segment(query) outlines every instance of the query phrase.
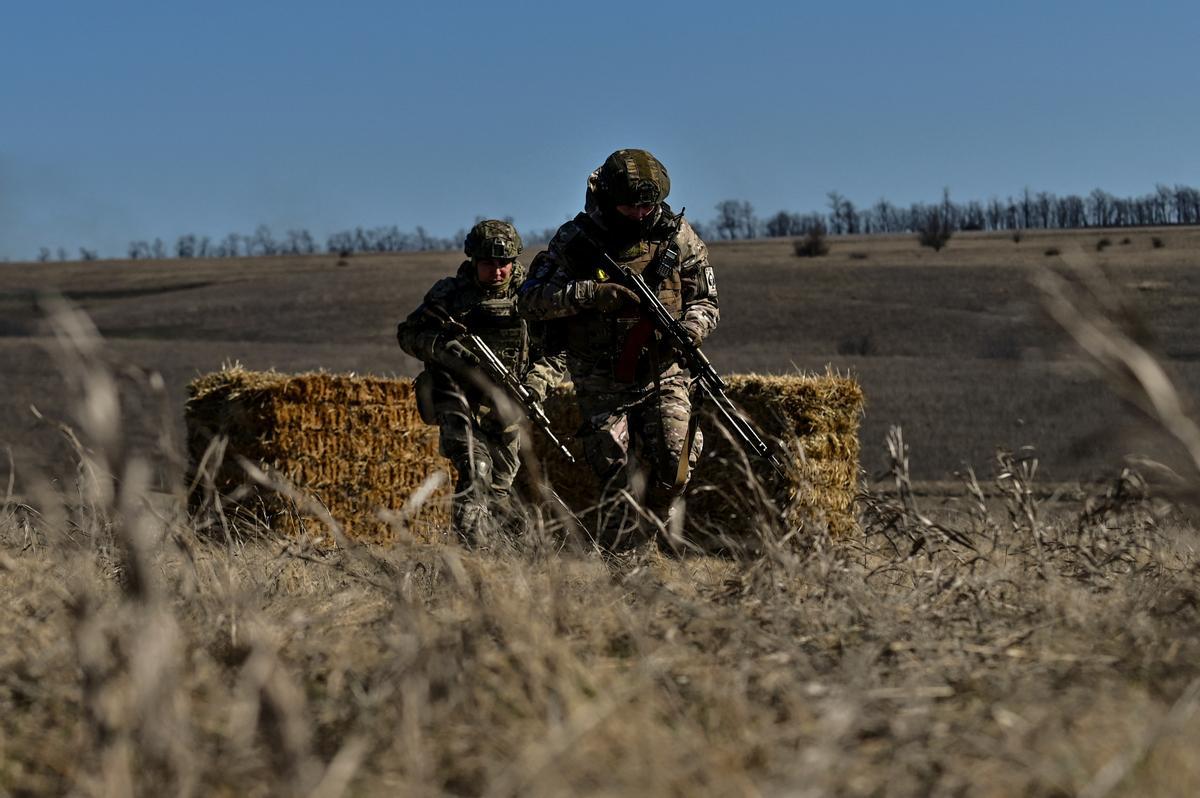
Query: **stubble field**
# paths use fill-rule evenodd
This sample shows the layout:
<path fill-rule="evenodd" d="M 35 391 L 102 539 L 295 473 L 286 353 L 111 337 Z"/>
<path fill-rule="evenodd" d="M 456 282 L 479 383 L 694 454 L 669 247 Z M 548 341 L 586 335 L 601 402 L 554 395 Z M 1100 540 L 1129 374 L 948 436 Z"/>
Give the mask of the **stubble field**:
<path fill-rule="evenodd" d="M 115 795 L 1082 795 L 1185 795 L 1199 792 L 1200 658 L 1197 534 L 1187 503 L 1167 504 L 1133 474 L 1116 481 L 1126 450 L 1177 458 L 1090 375 L 1042 312 L 1028 275 L 1055 261 L 1044 250 L 1083 253 L 1112 273 L 1147 321 L 1142 336 L 1185 386 L 1197 387 L 1193 358 L 1200 348 L 1192 310 L 1200 292 L 1190 271 L 1200 232 L 1169 230 L 955 238 L 941 254 L 919 249 L 910 238 L 837 240 L 828 259 L 796 260 L 784 241 L 714 246 L 724 320 L 709 349 L 721 371 L 853 370 L 868 392 L 863 444 L 870 470 L 892 469 L 893 484 L 945 479 L 965 461 L 977 465 L 983 485 L 942 501 L 902 491 L 864 496 L 862 537 L 830 541 L 816 525 L 794 540 L 764 515 L 762 549 L 741 556 L 668 558 L 651 549 L 612 559 L 565 545 L 544 527 L 476 553 L 445 542 L 318 551 L 228 519 L 212 501 L 193 514 L 183 499 L 184 466 L 171 456 L 186 379 L 234 357 L 249 367 L 413 373 L 392 342 L 393 325 L 458 258 L 448 255 L 272 260 L 0 267 L 4 425 L 17 448 L 16 478 L 0 510 L 0 793 Z M 86 309 L 110 344 L 99 349 L 84 325 L 58 320 L 56 338 L 32 310 L 33 291 L 56 287 Z M 1040 502 L 1042 481 L 1086 481 L 1092 502 Z M 1043 470 L 1013 460 L 989 479 L 994 446 L 1037 445 Z M 883 438 L 890 423 L 903 423 L 914 471 L 884 456 Z M 1195 500 L 1200 490 L 1186 472 L 1174 495 Z M 79 446 L 69 445 L 55 419 L 66 421 Z M 57 483 L 31 478 L 40 469 L 60 476 Z"/>
<path fill-rule="evenodd" d="M 1114 272 L 1172 373 L 1192 392 L 1200 391 L 1200 274 L 1195 267 L 1200 230 L 1166 229 L 1025 233 L 1019 244 L 1000 234 L 959 234 L 941 253 L 919 247 L 911 236 L 837 238 L 827 258 L 796 259 L 787 240 L 713 244 L 723 321 L 705 348 L 720 371 L 782 373 L 799 369 L 851 371 L 863 383 L 869 403 L 863 429 L 864 466 L 880 468 L 884 434 L 893 423 L 903 425 L 914 444 L 913 472 L 919 480 L 948 480 L 966 464 L 987 470 L 996 447 L 1037 446 L 1045 479 L 1059 483 L 1104 479 L 1125 455 L 1147 448 L 1169 460 L 1172 454 L 1146 443 L 1124 409 L 1092 380 L 1054 325 L 1044 319 L 1030 276 L 1063 262 L 1047 250 L 1080 256 Z M 396 348 L 393 330 L 435 280 L 454 271 L 461 257 L 452 253 L 356 256 L 341 261 L 335 256 L 234 260 L 0 265 L 0 367 L 7 388 L 0 412 L 6 443 L 29 449 L 52 445 L 58 436 L 29 412 L 31 403 L 51 417 L 62 417 L 60 378 L 47 356 L 34 297 L 42 290 L 60 290 L 86 310 L 121 358 L 163 374 L 172 400 L 181 409 L 188 380 L 234 359 L 252 369 L 352 371 L 382 375 L 416 375 L 419 365 Z M 1113 244 L 1097 253 L 1101 238 Z"/>

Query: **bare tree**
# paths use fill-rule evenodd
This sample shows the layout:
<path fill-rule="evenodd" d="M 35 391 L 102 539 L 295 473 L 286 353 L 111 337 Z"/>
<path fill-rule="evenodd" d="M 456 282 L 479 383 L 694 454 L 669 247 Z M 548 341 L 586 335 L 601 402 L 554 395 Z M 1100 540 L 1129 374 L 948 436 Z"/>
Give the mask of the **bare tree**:
<path fill-rule="evenodd" d="M 1089 213 L 1093 227 L 1108 226 L 1111 221 L 1113 196 L 1098 188 L 1091 192 L 1088 199 Z"/>
<path fill-rule="evenodd" d="M 788 237 L 799 234 L 799 227 L 796 223 L 797 219 L 796 215 L 781 210 L 771 217 L 765 223 L 765 232 L 768 237 Z"/>
<path fill-rule="evenodd" d="M 729 200 L 723 200 L 716 205 L 718 216 L 714 224 L 719 237 L 727 240 L 748 239 L 757 237 L 758 222 L 751 204 L 747 201 Z"/>
<path fill-rule="evenodd" d="M 960 229 L 965 230 L 980 231 L 985 229 L 986 223 L 986 219 L 983 206 L 977 201 L 971 200 L 963 209 L 961 214 L 959 223 Z"/>
<path fill-rule="evenodd" d="M 238 233 L 229 233 L 223 240 L 217 249 L 217 257 L 238 257 L 242 238 Z"/>
<path fill-rule="evenodd" d="M 282 247 L 282 251 L 288 254 L 301 255 L 313 254 L 316 249 L 315 242 L 309 232 L 305 229 L 298 230 L 294 229 L 287 232 L 287 242 Z"/>
<path fill-rule="evenodd" d="M 838 191 L 831 191 L 827 193 L 828 204 L 830 211 L 830 229 L 833 234 L 841 234 L 846 232 L 846 226 L 842 215 L 845 198 Z"/>
<path fill-rule="evenodd" d="M 178 258 L 183 259 L 189 259 L 196 256 L 196 244 L 197 246 L 196 236 L 192 234 L 188 234 L 180 236 L 176 243 L 176 253 Z"/>
<path fill-rule="evenodd" d="M 278 253 L 278 246 L 274 240 L 269 227 L 265 224 L 261 224 L 257 227 L 253 236 L 247 243 L 247 254 L 254 255 L 274 255 Z"/>

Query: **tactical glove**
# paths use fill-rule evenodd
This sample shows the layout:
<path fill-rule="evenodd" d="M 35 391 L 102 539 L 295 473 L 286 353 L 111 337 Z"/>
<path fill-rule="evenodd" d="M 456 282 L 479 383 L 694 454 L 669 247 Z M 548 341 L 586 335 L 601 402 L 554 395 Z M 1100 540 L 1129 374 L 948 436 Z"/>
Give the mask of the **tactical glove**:
<path fill-rule="evenodd" d="M 548 386 L 544 380 L 535 378 L 527 378 L 523 386 L 530 391 L 539 403 L 544 403 L 548 390 Z"/>
<path fill-rule="evenodd" d="M 593 302 L 596 309 L 604 315 L 618 315 L 624 311 L 631 310 L 640 305 L 637 295 L 629 289 L 618 284 L 605 282 L 596 285 Z"/>
<path fill-rule="evenodd" d="M 461 342 L 456 339 L 449 339 L 438 350 L 438 361 L 444 365 L 451 368 L 471 367 L 479 364 L 479 358 L 475 355 Z"/>
<path fill-rule="evenodd" d="M 684 322 L 682 326 L 687 335 L 689 340 L 693 346 L 699 348 L 702 342 L 703 337 L 697 328 Z M 682 366 L 687 368 L 689 364 L 686 354 L 680 347 L 675 346 L 674 359 Z"/>

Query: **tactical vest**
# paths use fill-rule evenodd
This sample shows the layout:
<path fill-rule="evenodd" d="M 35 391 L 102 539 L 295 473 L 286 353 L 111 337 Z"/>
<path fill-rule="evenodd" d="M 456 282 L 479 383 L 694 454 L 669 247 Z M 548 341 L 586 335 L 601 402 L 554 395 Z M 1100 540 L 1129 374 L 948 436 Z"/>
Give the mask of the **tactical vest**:
<path fill-rule="evenodd" d="M 461 320 L 469 331 L 479 336 L 516 375 L 523 375 L 528 362 L 529 342 L 527 323 L 516 313 L 516 295 L 507 291 L 505 296 L 484 294 L 482 300 L 465 312 Z"/>
<path fill-rule="evenodd" d="M 629 317 L 610 317 L 593 310 L 582 312 L 567 325 L 567 348 L 572 355 L 593 362 L 602 362 L 618 358 L 624 349 L 630 332 L 639 321 L 640 315 Z M 630 268 L 635 273 L 644 275 L 649 285 L 655 287 L 658 298 L 676 319 L 683 315 L 682 284 L 678 263 L 665 274 L 659 274 L 658 266 L 673 240 L 644 241 L 624 252 L 610 254 L 615 261 Z M 611 279 L 611 275 L 603 274 L 603 267 L 597 267 L 600 257 L 581 234 L 568 244 L 566 254 L 572 276 L 577 279 L 588 279 L 603 282 Z M 592 232 L 593 238 L 601 239 Z"/>

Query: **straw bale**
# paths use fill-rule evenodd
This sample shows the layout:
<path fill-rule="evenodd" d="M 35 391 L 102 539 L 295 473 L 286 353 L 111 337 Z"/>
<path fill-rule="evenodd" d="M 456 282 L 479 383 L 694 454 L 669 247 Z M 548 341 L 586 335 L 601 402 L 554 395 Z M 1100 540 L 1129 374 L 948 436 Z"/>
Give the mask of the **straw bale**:
<path fill-rule="evenodd" d="M 789 520 L 797 523 L 811 516 L 826 524 L 835 536 L 850 534 L 858 529 L 852 505 L 859 486 L 859 427 L 864 405 L 864 395 L 856 380 L 830 372 L 822 375 L 733 375 L 727 378 L 729 398 L 754 422 L 765 439 L 776 443 L 790 465 L 790 479 L 782 484 L 766 464 L 749 461 L 753 473 L 763 480 L 767 493 L 790 505 Z M 709 538 L 714 527 L 733 538 L 753 537 L 761 504 L 748 489 L 745 459 L 740 449 L 719 426 L 710 406 L 700 403 L 701 429 L 705 438 L 704 455 L 695 470 L 687 498 L 687 529 L 692 539 Z M 539 438 L 534 449 L 554 479 L 556 491 L 577 512 L 594 505 L 598 487 L 592 474 L 581 462 L 573 465 Z M 572 435 L 581 423 L 570 386 L 560 386 L 547 401 L 547 413 L 556 429 Z"/>
<path fill-rule="evenodd" d="M 437 453 L 437 429 L 423 424 L 416 411 L 411 381 L 316 373 L 295 375 L 246 371 L 235 367 L 204 376 L 191 383 L 186 413 L 189 449 L 196 463 L 215 434 L 228 437 L 230 454 L 238 454 L 271 468 L 324 505 L 352 538 L 377 542 L 391 542 L 395 532 L 377 518 L 378 508 L 400 508 L 434 470 L 441 469 L 450 477 L 449 465 Z M 278 532 L 294 535 L 304 531 L 317 535 L 328 535 L 318 520 L 271 491 L 257 494 L 253 505 Z M 410 532 L 427 537 L 441 533 L 449 523 L 449 478 L 410 521 Z M 245 473 L 228 456 L 217 477 L 218 487 L 227 490 L 246 483 Z"/>
<path fill-rule="evenodd" d="M 229 451 L 272 468 L 322 503 L 354 539 L 376 542 L 393 541 L 396 532 L 377 518 L 379 508 L 399 510 L 433 471 L 441 470 L 448 478 L 407 522 L 407 532 L 429 538 L 447 533 L 452 469 L 437 451 L 437 429 L 420 422 L 410 381 L 318 373 L 295 375 L 253 372 L 234 367 L 198 378 L 191 384 L 186 413 L 189 448 L 195 463 L 215 434 L 228 438 Z M 792 477 L 780 485 L 762 463 L 752 463 L 755 473 L 766 477 L 769 493 L 794 496 L 793 520 L 816 516 L 836 535 L 854 531 L 853 499 L 859 482 L 858 428 L 864 396 L 854 379 L 830 374 L 789 376 L 736 375 L 728 378 L 731 398 L 754 420 L 767 440 L 776 440 L 790 462 Z M 701 420 L 707 443 L 688 495 L 689 531 L 700 538 L 715 527 L 731 537 L 754 536 L 755 508 L 741 452 L 702 407 Z M 534 454 L 564 500 L 578 511 L 592 506 L 598 493 L 594 478 L 582 462 L 571 465 L 535 433 Z M 319 523 L 274 493 L 259 493 L 254 502 L 258 512 L 281 534 L 324 533 Z M 553 391 L 546 407 L 555 429 L 564 437 L 573 436 L 581 424 L 572 389 L 568 384 Z M 226 490 L 246 483 L 245 475 L 229 456 L 217 476 L 218 487 Z"/>

